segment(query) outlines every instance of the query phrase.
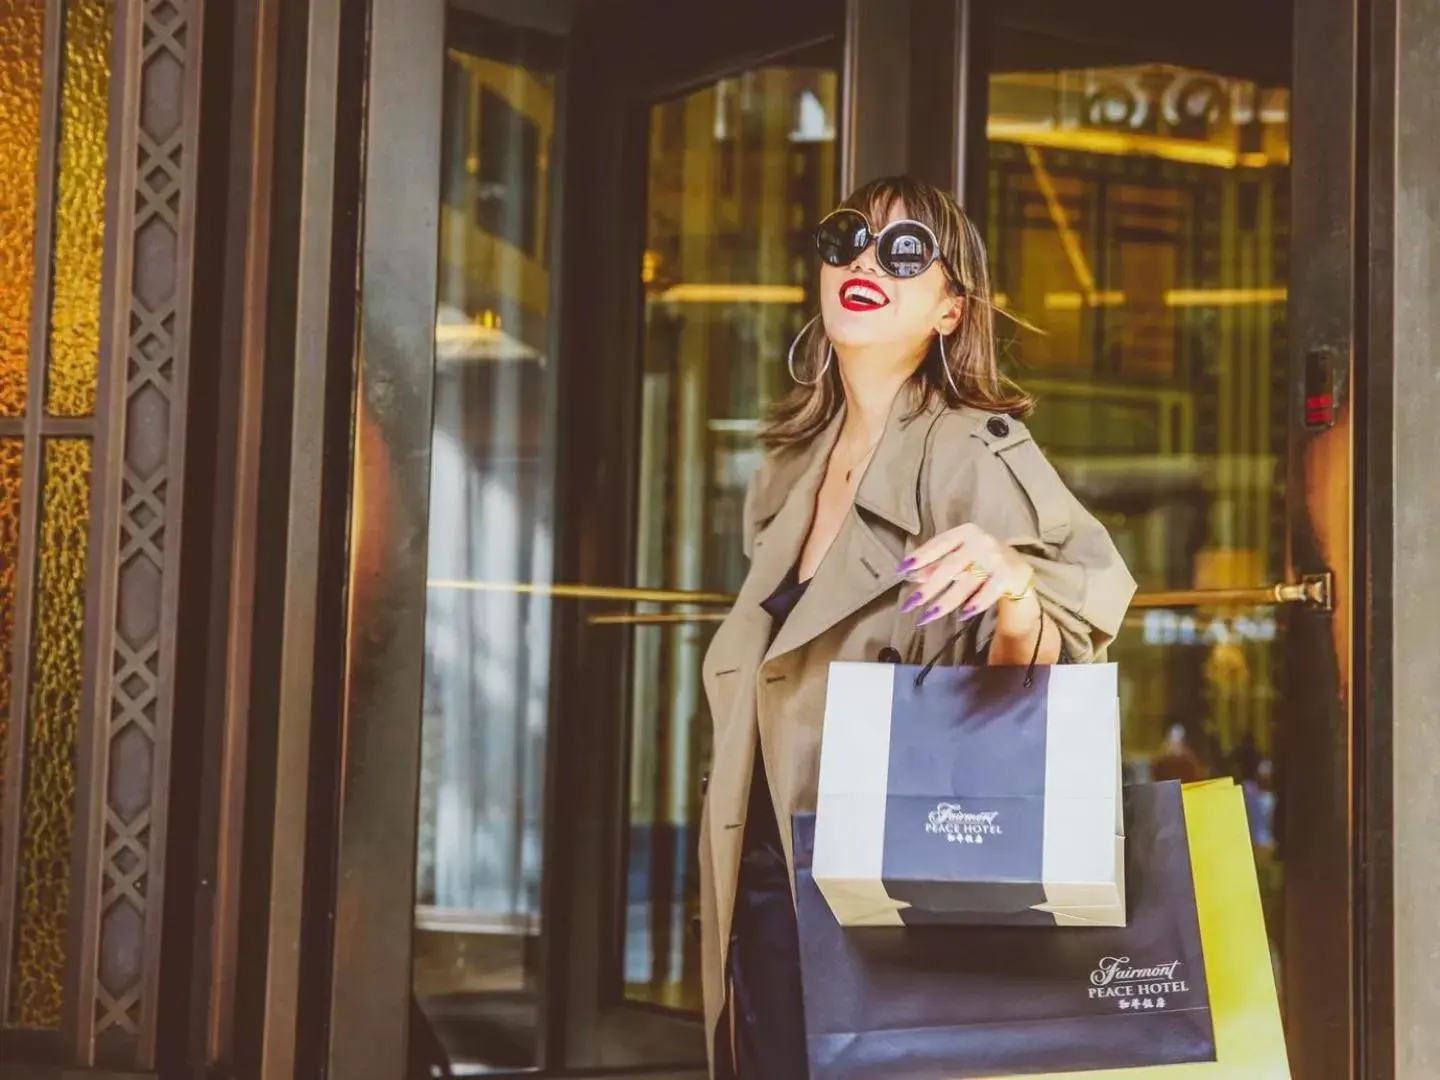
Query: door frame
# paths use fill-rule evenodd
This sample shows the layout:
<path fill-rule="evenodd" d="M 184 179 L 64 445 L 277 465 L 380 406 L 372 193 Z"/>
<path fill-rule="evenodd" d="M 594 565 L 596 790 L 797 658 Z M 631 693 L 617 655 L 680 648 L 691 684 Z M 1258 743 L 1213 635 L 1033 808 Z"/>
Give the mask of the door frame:
<path fill-rule="evenodd" d="M 1360 852 L 1370 846 L 1363 807 L 1375 785 L 1364 750 L 1371 725 L 1365 698 L 1354 690 L 1368 662 L 1355 648 L 1369 598 L 1365 576 L 1356 572 L 1356 552 L 1365 548 L 1367 523 L 1356 460 L 1364 414 L 1355 405 L 1361 223 L 1355 197 L 1364 169 L 1360 153 L 1360 43 L 1357 0 L 1311 0 L 1294 6 L 1291 117 L 1291 276 L 1288 306 L 1290 353 L 1290 443 L 1287 500 L 1291 570 L 1300 573 L 1328 569 L 1335 575 L 1334 610 L 1328 617 L 1296 613 L 1287 629 L 1285 694 L 1292 707 L 1282 717 L 1282 734 L 1290 749 L 1289 778 L 1281 781 L 1279 803 L 1285 807 L 1280 839 L 1285 848 L 1285 1012 L 1292 1069 L 1302 1077 L 1369 1077 L 1373 1048 L 1366 1045 L 1361 988 L 1372 958 L 1359 923 L 1370 874 Z M 1338 377 L 1336 421 L 1329 429 L 1306 430 L 1306 358 L 1323 352 L 1335 357 Z"/>
<path fill-rule="evenodd" d="M 564 200 L 560 348 L 566 373 L 560 402 L 555 579 L 616 585 L 633 583 L 644 299 L 640 272 L 645 242 L 650 106 L 782 54 L 844 35 L 843 6 L 836 0 L 797 0 L 782 6 L 746 0 L 722 10 L 638 4 L 577 25 L 571 44 L 566 187 Z M 629 635 L 587 625 L 585 608 L 572 604 L 554 608 L 551 669 L 568 673 L 552 685 L 547 754 L 543 964 L 548 1025 L 542 1024 L 545 1067 L 704 1066 L 703 1035 L 695 1017 L 623 1000 L 622 966 L 629 765 L 627 690 L 631 651 Z"/>
<path fill-rule="evenodd" d="M 364 160 L 351 522 L 337 785 L 333 810 L 331 933 L 314 926 L 303 942 L 308 965 L 329 999 L 316 1035 L 328 1073 L 358 1080 L 394 1080 L 406 1074 L 414 881 L 394 867 L 414 865 L 419 761 L 436 282 L 442 63 L 447 7 L 445 0 L 370 0 L 365 146 L 386 148 Z M 779 7 L 751 0 L 720 15 L 641 0 L 617 0 L 598 15 L 548 3 L 538 22 L 532 9 L 503 0 L 472 0 L 465 9 L 536 30 L 569 30 L 554 167 L 562 174 L 563 195 L 551 226 L 560 243 L 557 349 L 567 378 L 558 401 L 555 579 L 624 584 L 632 573 L 630 518 L 614 510 L 635 505 L 633 417 L 637 406 L 648 103 L 843 31 L 843 0 L 804 0 Z M 594 635 L 576 605 L 553 609 L 551 666 L 569 675 L 553 685 L 547 733 L 538 1074 L 572 1072 L 703 1074 L 703 1047 L 695 1021 L 612 1000 L 623 876 L 624 774 L 623 642 Z M 399 205 L 407 214 L 365 213 L 363 208 Z M 713 20 L 710 33 L 695 35 L 695 17 Z M 396 408 L 387 388 L 402 388 L 404 409 Z M 647 1056 L 625 1052 L 636 1044 L 652 1050 Z M 364 497 L 384 488 L 393 498 Z"/>
<path fill-rule="evenodd" d="M 1323 1080 L 1394 1075 L 1392 978 L 1389 715 L 1383 703 L 1372 706 L 1366 694 L 1377 601 L 1366 575 L 1355 573 L 1372 538 L 1387 543 L 1391 521 L 1369 522 L 1366 474 L 1368 427 L 1380 419 L 1365 402 L 1365 340 L 1356 313 L 1364 313 L 1369 223 L 1357 195 L 1366 189 L 1370 148 L 1365 146 L 1370 62 L 1359 0 L 1295 0 L 1290 36 L 1292 134 L 1288 384 L 1287 581 L 1327 571 L 1333 575 L 1333 611 L 1286 608 L 1284 701 L 1291 703 L 1278 719 L 1283 816 L 1276 826 L 1285 856 L 1284 974 L 1286 1031 L 1294 1075 Z M 984 216 L 988 22 L 976 25 L 965 189 L 972 214 Z M 1056 0 L 1016 0 L 1003 11 L 1007 26 L 1103 43 L 1122 31 Z M 1335 357 L 1338 375 L 1336 422 L 1322 431 L 1305 430 L 1305 356 L 1318 349 Z M 1138 38 L 1166 32 L 1129 17 L 1124 31 Z M 1189 41 L 1203 43 L 1203 25 Z"/>
<path fill-rule="evenodd" d="M 392 866 L 414 858 L 424 586 L 425 501 L 390 521 L 354 497 L 388 466 L 394 482 L 427 491 L 438 188 L 414 162 L 439 159 L 444 0 L 365 0 L 357 35 L 353 5 L 311 0 L 281 48 L 276 1 L 248 0 L 238 7 L 236 42 L 204 39 L 218 74 L 205 103 L 233 181 L 224 228 L 223 317 L 219 377 L 240 389 L 221 410 L 220 449 L 236 448 L 219 488 L 217 553 L 212 569 L 212 660 L 207 677 L 195 947 L 188 958 L 183 918 L 164 966 L 158 1037 L 161 1060 L 207 1060 L 215 1073 L 288 1080 L 277 1041 L 349 1080 L 399 1080 L 405 1069 L 413 887 Z M 1423 520 L 1407 515 L 1410 538 L 1395 533 L 1397 501 L 1422 485 L 1400 474 L 1425 444 L 1414 391 L 1430 385 L 1413 360 L 1426 338 L 1423 276 L 1407 273 L 1427 252 L 1425 203 L 1404 200 L 1430 176 L 1423 50 L 1427 11 L 1404 14 L 1395 0 L 1296 0 L 1297 115 L 1320 130 L 1296 133 L 1296 220 L 1310 220 L 1291 257 L 1325 266 L 1314 287 L 1291 290 L 1292 358 L 1300 359 L 1314 338 L 1337 347 L 1348 365 L 1341 404 L 1352 498 L 1347 522 L 1293 516 L 1295 570 L 1313 562 L 1320 541 L 1351 541 L 1338 613 L 1346 638 L 1329 638 L 1331 674 L 1351 689 L 1297 733 L 1322 735 L 1291 783 L 1314 778 L 1326 835 L 1344 837 L 1301 868 L 1311 889 L 1291 902 L 1321 908 L 1298 944 L 1335 929 L 1321 944 L 1342 978 L 1330 980 L 1324 963 L 1303 990 L 1301 1027 L 1318 1031 L 1296 1074 L 1384 1079 L 1395 1075 L 1396 922 L 1410 947 L 1428 910 L 1422 895 L 1395 918 L 1393 825 L 1423 836 L 1425 784 L 1413 751 L 1424 731 L 1391 729 L 1394 710 L 1424 708 L 1425 676 L 1412 674 L 1425 643 L 1405 630 L 1428 626 Z M 586 867 L 619 868 L 623 753 L 611 727 L 558 715 L 548 767 L 546 912 L 558 914 L 544 958 L 547 1069 L 562 1069 L 599 1050 L 605 1014 L 601 962 L 616 927 L 594 897 L 566 895 L 557 875 L 601 893 Z M 585 448 L 621 440 L 611 416 L 632 417 L 638 289 L 622 274 L 620 308 L 587 297 L 583 243 L 567 238 L 561 324 L 582 376 L 566 400 L 565 495 L 583 511 L 561 522 L 556 566 L 577 580 L 627 581 L 630 539 L 595 521 L 611 492 L 632 507 L 633 458 L 606 466 Z M 272 244 L 272 225 L 316 192 L 277 183 L 277 156 L 319 183 L 301 139 L 351 151 L 337 108 L 387 152 L 337 164 L 334 260 L 307 261 L 306 325 L 313 327 L 327 272 L 334 283 L 332 325 L 358 322 L 358 350 L 332 329 L 330 383 L 343 385 L 353 350 L 360 412 L 366 387 L 405 386 L 408 407 L 380 417 L 389 466 L 362 445 L 345 506 L 334 515 L 333 473 L 350 469 L 351 417 L 327 408 L 323 444 L 290 455 L 291 363 L 297 336 L 295 238 Z M 885 141 L 886 124 L 849 122 L 860 102 L 909 124 L 901 97 L 866 80 L 917 39 L 875 24 L 877 0 L 804 0 L 844 27 L 843 134 L 854 176 L 906 169 L 942 182 L 946 155 L 966 177 L 971 213 L 983 216 L 986 81 L 985 0 L 952 0 L 955 14 L 947 50 L 925 100 L 949 79 L 966 119 L 952 148 Z M 730 24 L 766 35 L 763 41 L 727 31 L 685 45 L 686 64 L 652 19 L 649 53 L 595 109 L 611 118 L 584 139 L 594 177 L 571 171 L 559 222 L 598 206 L 580 237 L 621 244 L 615 259 L 639 259 L 632 241 L 644 224 L 643 179 L 607 139 L 644 140 L 632 116 L 640 84 L 683 89 L 790 47 L 797 4 L 747 2 Z M 328 571 L 318 586 L 322 630 L 316 633 L 315 693 L 279 695 L 275 639 L 309 617 L 272 585 L 299 565 L 286 543 L 292 477 L 300 500 L 323 501 L 325 535 L 317 540 Z M 606 27 L 580 22 L 592 43 L 576 51 L 571 100 L 603 80 L 604 46 L 662 5 L 658 0 L 607 0 Z M 542 30 L 574 29 L 572 0 L 473 0 Z M 613 649 L 587 652 L 579 619 L 556 622 L 555 654 L 614 680 Z M 413 213 L 356 221 L 348 201 L 351 169 L 360 171 L 370 201 L 404 203 Z M 384 602 L 350 621 L 365 559 Z M 1041 20 L 1079 10 L 1065 0 L 1014 0 Z M 1413 1051 L 1419 1003 L 1404 1002 L 1400 1036 Z M 310 780 L 301 753 L 280 754 L 282 740 L 336 773 Z M 1393 807 L 1392 755 L 1398 756 L 1406 806 Z M 1403 955 L 1401 981 L 1412 989 L 1428 976 Z M 584 949 L 583 986 L 571 984 L 570 947 Z M 312 857 L 301 861 L 287 844 L 307 828 Z M 1405 881 L 1427 872 L 1422 854 L 1407 851 Z M 306 110 L 305 92 L 329 94 L 341 82 L 325 109 Z M 286 1013 L 285 998 L 302 1000 L 313 1023 Z M 379 88 L 359 113 L 360 81 Z M 588 705 L 577 682 L 564 705 Z M 1401 76 L 1421 100 L 1400 101 Z M 562 729 L 577 749 L 559 752 Z"/>
<path fill-rule="evenodd" d="M 723 9 L 649 2 L 611 5 L 602 19 L 579 23 L 572 39 L 570 120 L 588 120 L 568 141 L 560 347 L 570 361 L 559 421 L 561 466 L 556 539 L 556 578 L 584 582 L 633 583 L 644 297 L 640 273 L 645 238 L 649 111 L 652 105 L 770 60 L 830 41 L 840 55 L 839 185 L 843 190 L 872 177 L 909 171 L 952 189 L 964 171 L 963 113 L 975 104 L 968 55 L 975 43 L 971 28 L 981 0 L 742 0 Z M 664 1043 L 699 1065 L 698 1018 L 622 1000 L 621 960 L 629 748 L 625 691 L 630 669 L 629 639 L 621 633 L 598 634 L 574 605 L 555 617 L 551 664 L 569 677 L 556 685 L 551 704 L 548 763 L 545 910 L 564 914 L 550 920 L 544 952 L 550 1015 L 558 1020 L 545 1035 L 546 1060 L 572 1067 L 631 1065 L 624 1046 L 637 1039 Z M 616 703 L 612 714 L 592 708 L 596 700 Z"/>
<path fill-rule="evenodd" d="M 697 35 L 693 9 L 641 0 L 617 0 L 603 14 L 582 14 L 571 27 L 562 124 L 565 193 L 553 226 L 562 238 L 558 338 L 566 379 L 559 403 L 555 580 L 624 584 L 631 582 L 642 295 L 638 273 L 643 249 L 649 104 L 826 38 L 842 41 L 842 185 L 883 172 L 912 171 L 977 196 L 983 192 L 985 45 L 982 0 L 917 0 L 907 33 L 882 23 L 867 0 L 742 1 Z M 1377 738 L 1356 689 L 1366 676 L 1356 627 L 1372 601 L 1352 569 L 1365 537 L 1364 488 L 1355 484 L 1356 436 L 1348 392 L 1328 440 L 1346 439 L 1343 481 L 1354 498 L 1340 519 L 1321 516 L 1301 500 L 1290 507 L 1292 570 L 1329 569 L 1339 578 L 1340 603 L 1331 617 L 1296 616 L 1288 632 L 1305 659 L 1327 656 L 1335 687 L 1302 722 L 1311 750 L 1290 760 L 1289 790 L 1309 799 L 1288 821 L 1287 919 L 1292 1056 L 1300 1076 L 1362 1076 L 1380 1049 L 1362 1035 L 1385 1020 L 1357 1017 L 1365 972 L 1389 970 L 1382 935 L 1360 933 L 1356 914 L 1388 905 L 1388 893 L 1370 868 L 1372 854 L 1389 855 L 1381 816 L 1361 812 L 1389 802 L 1388 778 L 1362 750 Z M 328 1041 L 331 1075 L 392 1080 L 403 1074 L 411 912 L 392 866 L 413 864 L 423 617 L 424 507 L 376 552 L 390 605 L 348 631 Z M 541 986 L 540 1070 L 649 1068 L 623 1051 L 634 1039 L 659 1039 L 662 1046 L 693 1046 L 694 1023 L 617 999 L 626 809 L 625 642 L 595 634 L 578 605 L 554 609 L 551 667 L 568 675 L 554 684 L 547 741 Z M 433 335 L 436 183 L 404 159 L 438 161 L 443 0 L 372 0 L 368 145 L 388 148 L 366 162 L 366 198 L 421 208 L 403 225 L 367 215 L 362 249 L 359 390 L 391 380 L 424 386 L 431 361 L 408 347 Z M 1355 0 L 1296 3 L 1292 209 L 1292 265 L 1316 268 L 1290 295 L 1292 377 L 1307 351 L 1323 344 L 1353 366 L 1361 257 L 1355 197 L 1365 175 L 1358 140 L 1361 37 Z M 429 478 L 429 390 L 422 409 L 385 431 L 392 472 L 423 489 Z M 936 2 L 944 4 L 950 42 L 922 84 L 898 95 L 881 78 L 889 61 L 934 54 Z M 938 152 L 909 103 L 954 103 L 937 127 L 950 133 Z M 394 523 L 353 519 L 350 587 L 367 545 Z M 1319 440 L 1306 436 L 1291 450 L 1300 480 Z M 1042 16 L 1066 7 L 1048 0 L 1029 0 Z M 357 491 L 367 473 L 363 446 L 357 453 Z M 1292 378 L 1291 408 L 1300 408 L 1300 385 Z M 1311 673 L 1296 655 L 1288 669 Z"/>

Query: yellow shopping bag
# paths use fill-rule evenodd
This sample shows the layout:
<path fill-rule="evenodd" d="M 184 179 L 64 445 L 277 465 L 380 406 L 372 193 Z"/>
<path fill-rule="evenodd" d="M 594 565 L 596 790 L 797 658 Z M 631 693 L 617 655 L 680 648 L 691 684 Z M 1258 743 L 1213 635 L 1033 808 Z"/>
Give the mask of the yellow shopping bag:
<path fill-rule="evenodd" d="M 1186 824 L 1217 1055 L 1217 1061 L 1130 1069 L 1058 1073 L 1029 1077 L 1024 1080 L 1142 1080 L 1149 1077 L 1188 1080 L 1291 1080 L 1242 791 L 1230 779 L 1186 785 L 1183 793 Z"/>

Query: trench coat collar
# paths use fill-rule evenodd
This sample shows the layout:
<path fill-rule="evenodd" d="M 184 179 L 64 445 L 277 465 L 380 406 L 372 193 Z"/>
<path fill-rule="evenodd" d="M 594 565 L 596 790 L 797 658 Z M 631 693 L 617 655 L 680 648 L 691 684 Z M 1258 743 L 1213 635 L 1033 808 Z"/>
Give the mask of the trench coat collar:
<path fill-rule="evenodd" d="M 858 486 L 855 499 L 805 593 L 766 653 L 767 660 L 801 647 L 902 581 L 897 565 L 921 530 L 920 479 L 928 433 L 944 405 L 939 402 L 918 409 L 914 391 L 907 385 L 896 394 L 877 448 Z M 814 519 L 815 501 L 845 418 L 844 405 L 826 427 L 805 445 L 778 459 L 756 501 L 757 535 L 753 573 L 768 595 L 797 563 Z M 891 528 L 875 528 L 881 521 Z"/>

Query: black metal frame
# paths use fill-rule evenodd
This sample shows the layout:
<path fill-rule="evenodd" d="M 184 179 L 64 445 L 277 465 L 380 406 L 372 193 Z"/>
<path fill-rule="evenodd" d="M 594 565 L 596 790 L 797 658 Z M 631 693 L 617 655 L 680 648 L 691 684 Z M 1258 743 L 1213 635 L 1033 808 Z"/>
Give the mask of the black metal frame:
<path fill-rule="evenodd" d="M 1368 726 L 1367 704 L 1356 688 L 1364 682 L 1365 658 L 1354 650 L 1367 583 L 1357 568 L 1367 526 L 1363 489 L 1356 490 L 1355 454 L 1363 433 L 1353 391 L 1358 382 L 1356 306 L 1362 292 L 1355 190 L 1365 166 L 1357 134 L 1361 109 L 1356 7 L 1349 0 L 1296 4 L 1293 46 L 1290 334 L 1290 456 L 1287 495 L 1291 568 L 1297 574 L 1329 568 L 1336 576 L 1336 611 L 1331 617 L 1295 612 L 1287 627 L 1285 699 L 1289 706 L 1282 718 L 1280 802 L 1285 818 L 1277 824 L 1285 865 L 1284 983 L 1292 1068 L 1301 1076 L 1368 1076 L 1357 1018 L 1361 931 L 1356 922 L 1365 868 L 1358 858 L 1360 807 L 1372 787 L 1358 750 Z M 1327 431 L 1305 430 L 1304 371 L 1307 354 L 1326 349 L 1336 358 L 1341 376 L 1339 421 Z M 1327 489 L 1353 492 L 1353 508 L 1339 521 L 1327 506 Z"/>
<path fill-rule="evenodd" d="M 1357 376 L 1354 382 L 1356 543 L 1355 700 L 1366 704 L 1353 731 L 1357 772 L 1364 778 L 1356 799 L 1357 870 L 1355 881 L 1356 1058 L 1353 1075 L 1371 1080 L 1392 1080 L 1397 1074 L 1395 867 L 1395 683 L 1397 647 L 1395 640 L 1396 475 L 1395 452 L 1399 445 L 1396 389 L 1397 148 L 1400 123 L 1398 88 L 1399 0 L 1357 0 L 1357 108 L 1355 207 L 1356 285 L 1354 307 Z M 1407 239 L 1414 244 L 1431 244 L 1434 238 L 1421 231 Z"/>
<path fill-rule="evenodd" d="M 644 236 L 648 112 L 652 104 L 761 62 L 825 41 L 844 42 L 844 111 L 866 122 L 847 131 L 843 150 L 850 181 L 904 170 L 956 187 L 966 158 L 960 115 L 984 108 L 983 83 L 972 78 L 964 53 L 977 45 L 975 0 L 918 0 L 883 12 L 865 0 L 812 0 L 780 6 L 749 0 L 696 24 L 697 12 L 640 0 L 582 11 L 571 27 L 570 61 L 561 114 L 565 125 L 559 299 L 559 347 L 571 360 L 560 402 L 555 573 L 558 579 L 623 583 L 633 576 L 631 522 L 635 500 L 636 425 L 642 298 L 638 274 Z M 547 1070 L 655 1068 L 694 1070 L 704 1049 L 694 1019 L 622 1001 L 620 919 L 626 817 L 624 692 L 629 644 L 622 635 L 595 634 L 578 606 L 559 609 L 553 630 L 552 664 L 569 675 L 552 692 L 548 746 L 543 908 L 541 1069 Z M 366 1059 L 346 1061 L 346 1076 L 380 1076 L 403 1060 L 403 1036 L 381 1016 L 377 982 L 395 995 L 408 983 L 409 949 L 399 947 L 402 890 L 396 885 L 360 925 L 340 918 L 331 986 L 330 1065 L 347 1032 L 365 1031 Z M 370 841 L 383 839 L 393 864 L 410 865 L 414 830 L 414 730 L 391 744 L 388 779 L 341 790 L 341 859 L 347 818 L 370 823 Z M 424 584 L 407 570 L 409 598 L 394 594 L 385 615 L 386 656 L 410 676 L 422 652 L 423 622 L 412 607 Z M 365 244 L 389 274 L 434 260 L 423 229 Z M 429 98 L 389 94 L 380 112 L 371 97 L 370 146 L 390 145 L 390 135 L 416 120 Z M 413 43 L 397 44 L 377 27 L 371 35 L 372 87 L 405 56 L 416 65 L 427 62 Z M 337 912 L 356 904 L 381 862 L 369 858 L 357 879 L 341 867 Z M 402 424 L 413 481 L 424 484 L 418 411 Z M 390 711 L 365 709 L 364 725 L 402 724 L 401 696 L 387 696 Z M 378 660 L 351 653 L 350 687 L 373 679 Z M 378 936 L 392 939 L 360 959 L 346 952 L 351 944 Z M 432 28 L 440 3 L 430 0 L 413 14 Z M 942 110 L 921 126 L 911 100 Z M 358 713 L 352 692 L 347 724 L 353 737 Z M 896 93 L 895 70 L 909 74 L 905 93 Z M 615 702 L 613 710 L 594 710 L 595 701 Z M 421 189 L 406 188 L 413 206 Z"/>
<path fill-rule="evenodd" d="M 424 629 L 438 235 L 444 7 L 440 0 L 372 0 L 369 6 L 365 148 L 358 256 L 354 440 L 344 668 L 335 851 L 334 933 L 322 1059 L 328 1075 L 389 1080 L 405 1074 L 412 934 Z"/>

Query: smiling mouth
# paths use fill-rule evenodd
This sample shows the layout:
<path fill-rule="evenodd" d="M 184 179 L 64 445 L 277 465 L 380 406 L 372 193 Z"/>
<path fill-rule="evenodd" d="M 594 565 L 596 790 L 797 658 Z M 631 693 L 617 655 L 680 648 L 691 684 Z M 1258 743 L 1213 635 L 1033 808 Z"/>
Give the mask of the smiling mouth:
<path fill-rule="evenodd" d="M 866 311 L 879 309 L 891 303 L 888 296 L 877 286 L 861 279 L 852 279 L 845 282 L 840 288 L 840 300 L 843 307 L 850 311 Z"/>

